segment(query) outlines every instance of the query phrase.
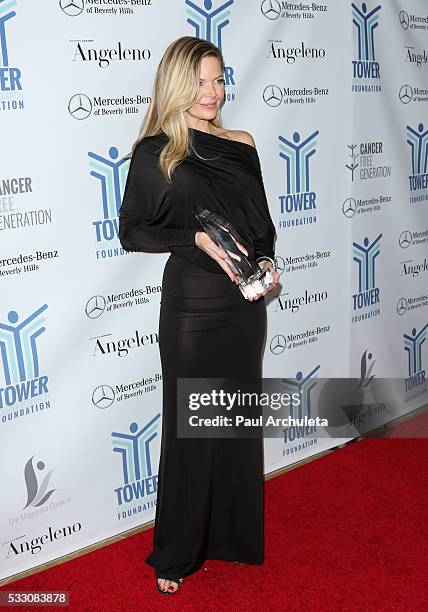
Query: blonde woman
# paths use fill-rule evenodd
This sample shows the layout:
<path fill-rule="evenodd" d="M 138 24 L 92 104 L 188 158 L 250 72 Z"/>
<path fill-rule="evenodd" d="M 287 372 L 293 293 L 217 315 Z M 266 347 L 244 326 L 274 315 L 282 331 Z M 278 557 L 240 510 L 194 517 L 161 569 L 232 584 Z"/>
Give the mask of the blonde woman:
<path fill-rule="evenodd" d="M 131 251 L 169 250 L 170 254 L 163 271 L 159 329 L 159 346 L 163 377 L 162 435 L 153 549 L 145 561 L 154 568 L 160 593 L 176 593 L 185 577 L 195 572 L 210 558 L 260 565 L 264 560 L 264 497 L 263 440 L 255 438 L 177 438 L 177 377 L 209 378 L 248 377 L 261 378 L 263 349 L 266 331 L 266 306 L 264 296 L 280 282 L 274 263 L 274 229 L 265 195 L 259 159 L 253 138 L 248 132 L 223 129 L 220 114 L 225 92 L 224 63 L 220 50 L 211 43 L 195 37 L 185 36 L 173 42 L 166 50 L 156 72 L 151 101 L 134 148 L 119 218 L 119 237 L 124 250 Z M 273 281 L 259 298 L 246 300 L 240 292 L 235 275 L 225 260 L 226 254 L 202 229 L 192 211 L 198 204 L 220 214 L 232 223 L 238 232 L 239 248 L 260 266 L 271 269 Z"/>

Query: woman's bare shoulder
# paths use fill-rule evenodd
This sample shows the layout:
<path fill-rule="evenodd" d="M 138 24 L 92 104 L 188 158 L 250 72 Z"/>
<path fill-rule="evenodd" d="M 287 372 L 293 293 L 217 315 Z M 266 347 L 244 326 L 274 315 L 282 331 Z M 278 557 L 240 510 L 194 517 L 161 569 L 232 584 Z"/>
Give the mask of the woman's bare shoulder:
<path fill-rule="evenodd" d="M 250 133 L 246 131 L 240 130 L 229 130 L 228 132 L 229 138 L 239 141 L 252 146 L 256 149 L 256 145 L 254 139 Z"/>
<path fill-rule="evenodd" d="M 249 132 L 241 130 L 219 130 L 216 135 L 227 139 L 239 141 L 249 145 L 256 148 L 255 142 L 252 136 Z"/>

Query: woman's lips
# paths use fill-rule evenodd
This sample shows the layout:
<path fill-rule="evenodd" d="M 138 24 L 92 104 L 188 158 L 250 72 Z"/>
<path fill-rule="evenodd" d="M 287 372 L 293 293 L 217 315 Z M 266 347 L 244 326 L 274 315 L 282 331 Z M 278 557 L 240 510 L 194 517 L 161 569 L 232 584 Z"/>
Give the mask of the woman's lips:
<path fill-rule="evenodd" d="M 215 108 L 217 104 L 218 103 L 212 103 L 210 104 L 199 104 L 202 106 L 206 108 Z"/>

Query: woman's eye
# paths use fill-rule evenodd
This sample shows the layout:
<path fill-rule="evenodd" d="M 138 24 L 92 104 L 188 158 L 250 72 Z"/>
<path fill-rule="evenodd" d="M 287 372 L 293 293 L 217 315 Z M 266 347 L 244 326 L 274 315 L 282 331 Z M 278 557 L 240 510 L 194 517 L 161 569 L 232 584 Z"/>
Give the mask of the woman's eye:
<path fill-rule="evenodd" d="M 219 79 L 213 82 L 223 85 L 225 84 L 225 79 Z M 201 86 L 203 85 L 203 81 L 199 81 L 199 85 Z"/>

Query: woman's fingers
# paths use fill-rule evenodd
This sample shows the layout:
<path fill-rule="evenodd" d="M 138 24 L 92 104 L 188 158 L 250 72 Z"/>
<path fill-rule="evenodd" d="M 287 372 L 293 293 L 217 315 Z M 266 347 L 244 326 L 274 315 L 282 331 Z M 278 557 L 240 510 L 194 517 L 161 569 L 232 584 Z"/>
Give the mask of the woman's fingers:
<path fill-rule="evenodd" d="M 235 242 L 240 250 L 247 256 L 248 256 L 248 251 L 245 247 L 235 240 Z"/>
<path fill-rule="evenodd" d="M 216 255 L 212 258 L 214 259 L 218 262 L 221 267 L 226 273 L 232 282 L 236 282 L 236 278 L 234 274 L 225 260 Z"/>
<path fill-rule="evenodd" d="M 230 235 L 235 243 L 241 251 L 242 252 L 247 256 L 248 256 L 248 250 L 242 244 L 238 242 L 232 234 L 230 234 Z"/>

